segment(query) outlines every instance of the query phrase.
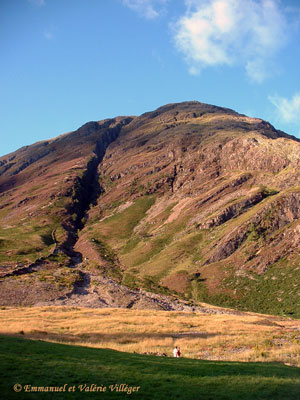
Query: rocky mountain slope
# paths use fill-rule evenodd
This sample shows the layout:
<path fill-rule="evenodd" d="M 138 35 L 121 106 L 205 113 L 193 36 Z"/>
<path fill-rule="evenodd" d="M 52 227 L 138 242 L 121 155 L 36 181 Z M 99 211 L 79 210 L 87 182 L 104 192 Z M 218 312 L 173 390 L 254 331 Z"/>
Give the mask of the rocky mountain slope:
<path fill-rule="evenodd" d="M 1 305 L 64 304 L 78 304 L 102 307 L 112 306 L 172 309 L 196 306 L 200 301 L 248 310 L 300 316 L 300 245 L 300 144 L 299 140 L 276 129 L 267 122 L 239 114 L 231 110 L 196 102 L 167 105 L 138 117 L 120 117 L 86 124 L 76 131 L 23 148 L 0 159 L 0 263 L 1 267 L 0 300 Z"/>

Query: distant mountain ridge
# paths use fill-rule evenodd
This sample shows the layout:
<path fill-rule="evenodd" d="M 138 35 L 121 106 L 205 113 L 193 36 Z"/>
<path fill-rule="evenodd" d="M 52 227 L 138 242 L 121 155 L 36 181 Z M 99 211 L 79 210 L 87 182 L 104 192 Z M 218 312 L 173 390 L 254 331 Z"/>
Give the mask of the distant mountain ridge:
<path fill-rule="evenodd" d="M 166 105 L 137 117 L 119 117 L 85 124 L 77 130 L 53 139 L 26 146 L 0 159 L 0 273 L 0 301 L 1 305 L 64 304 L 77 304 L 97 307 L 116 306 L 139 308 L 169 308 L 152 299 L 167 294 L 173 301 L 180 299 L 193 308 L 201 301 L 247 310 L 300 316 L 299 251 L 300 227 L 300 144 L 298 139 L 276 129 L 268 122 L 236 113 L 232 110 L 193 101 Z"/>

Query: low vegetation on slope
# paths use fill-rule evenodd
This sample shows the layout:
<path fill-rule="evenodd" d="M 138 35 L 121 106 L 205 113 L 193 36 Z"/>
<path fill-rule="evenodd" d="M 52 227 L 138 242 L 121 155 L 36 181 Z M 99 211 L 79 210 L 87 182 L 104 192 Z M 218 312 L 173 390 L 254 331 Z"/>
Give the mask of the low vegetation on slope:
<path fill-rule="evenodd" d="M 269 399 L 278 400 L 287 399 L 291 400 L 299 398 L 300 388 L 300 380 L 299 369 L 276 364 L 213 362 L 137 355 L 117 352 L 113 350 L 89 348 L 12 338 L 1 336 L 0 341 L 0 352 L 2 369 L 0 386 L 3 397 L 11 399 L 29 399 L 37 397 L 64 399 L 100 398 L 109 399 L 122 399 L 130 397 L 138 399 L 165 400 L 180 398 L 186 400 L 198 398 L 207 399 L 233 400 L 242 398 L 246 400 Z M 50 391 L 52 387 L 62 388 L 62 392 L 49 392 L 37 394 L 33 391 L 43 388 Z M 99 388 L 107 387 L 105 392 L 92 392 L 94 387 Z M 123 392 L 115 392 L 116 385 L 122 385 Z M 128 388 L 136 388 L 130 395 Z"/>

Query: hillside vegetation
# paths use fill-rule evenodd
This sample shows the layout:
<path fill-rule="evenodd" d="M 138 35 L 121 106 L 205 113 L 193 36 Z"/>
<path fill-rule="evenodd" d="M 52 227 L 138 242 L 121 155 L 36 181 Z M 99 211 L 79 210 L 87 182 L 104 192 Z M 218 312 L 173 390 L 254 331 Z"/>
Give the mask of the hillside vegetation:
<path fill-rule="evenodd" d="M 202 302 L 260 312 L 300 317 L 299 249 L 300 237 L 300 144 L 298 140 L 276 129 L 265 121 L 240 115 L 231 110 L 196 102 L 167 105 L 138 117 L 124 117 L 86 124 L 76 131 L 48 141 L 29 146 L 0 159 L 1 209 L 0 239 L 2 275 L 0 300 L 3 305 L 63 304 L 84 306 L 177 309 L 173 306 L 158 305 L 148 293 L 167 295 L 173 300 L 180 299 L 193 307 Z"/>

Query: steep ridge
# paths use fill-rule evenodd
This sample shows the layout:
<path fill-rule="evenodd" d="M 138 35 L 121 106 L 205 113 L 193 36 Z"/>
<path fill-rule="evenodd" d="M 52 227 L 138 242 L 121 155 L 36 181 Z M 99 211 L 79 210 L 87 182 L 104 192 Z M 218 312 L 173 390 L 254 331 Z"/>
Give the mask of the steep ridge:
<path fill-rule="evenodd" d="M 152 296 L 171 296 L 169 306 L 159 306 L 171 310 L 176 298 L 193 308 L 200 301 L 243 309 L 300 316 L 299 257 L 300 145 L 299 140 L 276 129 L 267 122 L 239 114 L 231 110 L 196 102 L 167 105 L 138 117 L 123 117 L 87 124 L 74 132 L 27 147 L 0 159 L 1 217 L 0 245 L 3 252 L 1 261 L 3 279 L 0 283 L 2 304 L 47 304 L 82 304 L 100 307 L 114 306 L 155 308 Z M 33 264 L 30 272 L 13 279 L 11 274 Z M 17 236 L 22 240 L 16 246 Z M 27 292 L 31 284 L 32 294 Z"/>

